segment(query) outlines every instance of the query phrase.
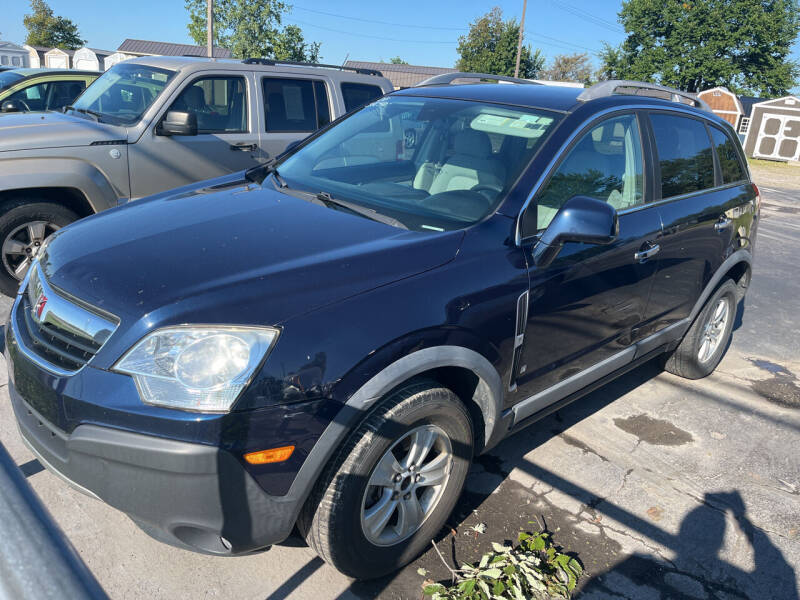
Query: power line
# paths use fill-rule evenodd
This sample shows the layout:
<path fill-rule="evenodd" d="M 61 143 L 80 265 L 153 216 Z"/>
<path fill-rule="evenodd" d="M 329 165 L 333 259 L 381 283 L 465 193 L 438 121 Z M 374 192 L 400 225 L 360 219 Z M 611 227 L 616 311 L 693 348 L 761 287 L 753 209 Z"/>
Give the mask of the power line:
<path fill-rule="evenodd" d="M 551 0 L 552 4 L 558 8 L 586 21 L 615 32 L 623 33 L 626 31 L 616 23 L 593 14 L 581 8 L 560 0 Z"/>
<path fill-rule="evenodd" d="M 350 36 L 399 42 L 430 44 L 444 44 L 455 45 L 455 42 L 451 41 L 416 40 L 395 38 L 351 32 L 314 24 L 295 19 L 290 19 L 295 22 L 310 27 L 320 29 Z"/>
<path fill-rule="evenodd" d="M 291 8 L 312 13 L 367 23 L 409 28 L 450 31 L 467 31 L 468 27 L 443 27 L 420 25 L 411 25 L 399 23 L 368 19 L 357 17 L 348 16 L 336 13 L 307 8 L 295 5 Z"/>

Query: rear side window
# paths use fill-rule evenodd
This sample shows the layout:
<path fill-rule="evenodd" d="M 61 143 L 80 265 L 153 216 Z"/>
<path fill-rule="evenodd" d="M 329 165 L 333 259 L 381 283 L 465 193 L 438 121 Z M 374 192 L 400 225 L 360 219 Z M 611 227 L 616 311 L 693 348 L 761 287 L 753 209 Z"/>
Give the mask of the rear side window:
<path fill-rule="evenodd" d="M 367 104 L 373 100 L 382 96 L 383 92 L 380 87 L 372 85 L 355 83 L 351 83 L 343 82 L 341 86 L 342 93 L 346 111 L 349 112 Z"/>
<path fill-rule="evenodd" d="M 652 123 L 661 175 L 662 198 L 668 198 L 714 187 L 714 174 L 711 144 L 705 125 L 698 120 L 665 114 L 651 114 L 650 119 Z"/>
<path fill-rule="evenodd" d="M 330 122 L 330 114 L 326 89 L 323 82 L 305 79 L 264 78 L 263 82 L 266 122 L 266 131 L 271 132 L 312 132 Z"/>
<path fill-rule="evenodd" d="M 745 171 L 740 161 L 740 157 L 737 151 L 733 140 L 723 131 L 715 127 L 711 127 L 712 137 L 719 161 L 723 184 L 736 182 L 746 179 Z"/>
<path fill-rule="evenodd" d="M 199 133 L 205 134 L 218 133 L 240 133 L 248 131 L 246 91 L 244 78 L 236 77 L 212 76 L 200 79 L 187 86 L 173 103 L 169 110 L 196 113 Z"/>

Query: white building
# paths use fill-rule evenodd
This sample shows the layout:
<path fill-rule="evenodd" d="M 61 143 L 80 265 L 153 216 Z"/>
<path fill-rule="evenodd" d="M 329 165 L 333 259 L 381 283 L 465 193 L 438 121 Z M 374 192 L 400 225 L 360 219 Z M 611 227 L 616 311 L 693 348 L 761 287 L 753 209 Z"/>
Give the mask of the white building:
<path fill-rule="evenodd" d="M 112 52 L 84 47 L 75 51 L 72 58 L 72 68 L 80 70 L 88 70 L 101 71 L 105 70 L 105 62 Z"/>
<path fill-rule="evenodd" d="M 122 52 L 115 52 L 105 57 L 104 62 L 104 70 L 107 70 L 112 67 L 112 66 L 130 58 L 130 56 Z"/>
<path fill-rule="evenodd" d="M 58 48 L 54 48 L 44 53 L 44 66 L 48 68 L 69 69 L 71 56 L 75 52 L 68 50 L 63 50 Z"/>
<path fill-rule="evenodd" d="M 24 47 L 5 41 L 0 41 L 0 65 L 20 68 L 29 66 L 28 57 L 28 52 Z"/>

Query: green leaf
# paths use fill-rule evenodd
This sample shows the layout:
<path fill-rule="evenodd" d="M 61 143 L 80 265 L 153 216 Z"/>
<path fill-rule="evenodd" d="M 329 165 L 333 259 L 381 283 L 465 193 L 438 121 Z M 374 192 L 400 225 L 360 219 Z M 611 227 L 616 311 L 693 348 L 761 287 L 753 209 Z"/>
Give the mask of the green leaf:
<path fill-rule="evenodd" d="M 492 579 L 496 579 L 502 576 L 502 571 L 498 568 L 492 568 L 482 571 L 481 576 L 487 577 Z"/>
<path fill-rule="evenodd" d="M 497 596 L 501 595 L 504 591 L 506 587 L 504 583 L 500 580 L 497 580 L 494 585 L 492 589 L 492 593 Z"/>
<path fill-rule="evenodd" d="M 431 584 L 423 587 L 423 595 L 430 596 L 436 593 L 443 593 L 447 591 L 445 587 L 441 584 Z"/>
<path fill-rule="evenodd" d="M 469 579 L 462 582 L 458 585 L 458 589 L 466 594 L 471 594 L 476 586 L 477 581 L 474 579 Z"/>
<path fill-rule="evenodd" d="M 485 568 L 489 562 L 491 555 L 487 553 L 482 556 L 478 568 L 481 569 Z"/>
<path fill-rule="evenodd" d="M 544 536 L 540 534 L 534 538 L 531 545 L 531 549 L 535 551 L 540 551 L 544 550 L 545 546 L 545 541 Z"/>
<path fill-rule="evenodd" d="M 503 553 L 507 552 L 511 549 L 510 548 L 495 542 L 492 542 L 492 547 L 495 552 L 499 553 Z"/>

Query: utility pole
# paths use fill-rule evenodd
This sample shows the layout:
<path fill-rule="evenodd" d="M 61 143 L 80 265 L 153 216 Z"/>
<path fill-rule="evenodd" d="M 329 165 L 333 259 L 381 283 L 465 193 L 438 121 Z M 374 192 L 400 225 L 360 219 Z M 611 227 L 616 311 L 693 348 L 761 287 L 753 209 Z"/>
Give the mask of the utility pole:
<path fill-rule="evenodd" d="M 207 54 L 209 58 L 213 58 L 213 0 L 207 0 Z"/>
<path fill-rule="evenodd" d="M 526 12 L 527 0 L 523 0 L 523 9 L 519 32 L 518 44 L 514 77 L 519 77 L 519 71 L 523 38 L 524 32 L 525 16 Z"/>

